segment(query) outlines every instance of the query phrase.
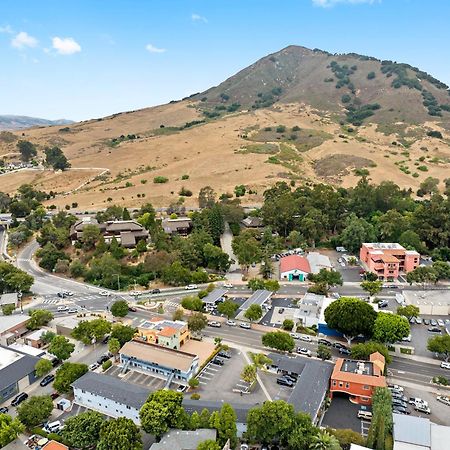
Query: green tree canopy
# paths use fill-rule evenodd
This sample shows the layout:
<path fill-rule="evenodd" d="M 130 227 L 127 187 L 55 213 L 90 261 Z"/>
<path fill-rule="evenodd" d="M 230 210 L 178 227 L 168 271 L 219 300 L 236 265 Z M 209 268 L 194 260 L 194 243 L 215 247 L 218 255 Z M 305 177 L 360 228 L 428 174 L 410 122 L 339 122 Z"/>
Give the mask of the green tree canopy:
<path fill-rule="evenodd" d="M 400 306 L 398 306 L 397 311 L 398 315 L 406 317 L 409 321 L 414 317 L 418 317 L 420 311 L 418 306 L 410 304 L 412 305 Z"/>
<path fill-rule="evenodd" d="M 53 319 L 53 315 L 50 311 L 44 310 L 29 310 L 30 319 L 27 323 L 27 328 L 30 330 L 36 330 L 49 323 Z"/>
<path fill-rule="evenodd" d="M 375 321 L 373 329 L 373 338 L 377 341 L 385 343 L 393 343 L 401 340 L 409 335 L 410 331 L 410 326 L 407 319 L 398 315 L 380 312 Z"/>
<path fill-rule="evenodd" d="M 37 362 L 35 366 L 36 376 L 41 377 L 47 374 L 52 370 L 53 366 L 50 360 L 44 358 L 40 358 Z"/>
<path fill-rule="evenodd" d="M 26 162 L 30 161 L 33 157 L 34 158 L 37 154 L 36 146 L 32 143 L 28 141 L 24 140 L 19 140 L 17 144 L 17 147 L 21 155 L 21 159 Z"/>
<path fill-rule="evenodd" d="M 263 312 L 261 306 L 257 304 L 253 304 L 245 311 L 244 316 L 246 318 L 252 322 L 257 321 L 263 316 Z"/>
<path fill-rule="evenodd" d="M 127 301 L 123 300 L 116 300 L 111 306 L 110 310 L 113 316 L 116 317 L 125 317 L 128 313 L 128 305 Z"/>
<path fill-rule="evenodd" d="M 25 430 L 25 426 L 20 422 L 18 418 L 13 418 L 9 415 L 0 413 L 0 448 L 4 447 L 14 440 Z"/>
<path fill-rule="evenodd" d="M 199 312 L 195 313 L 193 313 L 190 317 L 189 315 L 188 322 L 187 320 L 189 330 L 190 330 L 194 332 L 199 332 L 205 328 L 208 322 L 208 321 L 205 315 Z"/>
<path fill-rule="evenodd" d="M 35 396 L 31 397 L 19 405 L 17 409 L 17 416 L 21 423 L 22 423 L 28 428 L 39 425 L 50 417 L 53 408 L 53 404 L 52 400 L 50 396 L 42 395 L 44 396 Z"/>
<path fill-rule="evenodd" d="M 206 440 L 202 442 L 197 446 L 197 450 L 222 450 L 222 447 L 214 440 Z"/>
<path fill-rule="evenodd" d="M 136 328 L 126 325 L 119 324 L 115 324 L 112 326 L 111 335 L 111 339 L 114 339 L 113 338 L 118 340 L 121 346 L 125 345 L 124 344 L 132 339 L 136 332 Z"/>
<path fill-rule="evenodd" d="M 121 346 L 121 345 L 118 339 L 117 338 L 113 338 L 111 337 L 108 342 L 108 349 L 111 354 L 115 356 L 119 353 Z"/>
<path fill-rule="evenodd" d="M 363 242 L 374 242 L 376 236 L 375 231 L 373 225 L 366 221 L 365 219 L 356 217 L 357 216 L 353 215 L 348 218 L 347 224 L 340 237 L 342 244 L 346 249 L 352 253 L 357 253 L 359 250 Z"/>
<path fill-rule="evenodd" d="M 220 446 L 223 447 L 229 438 L 231 448 L 235 448 L 237 444 L 237 426 L 236 428 L 237 417 L 235 412 L 231 405 L 224 403 L 219 411 L 214 411 L 211 415 L 209 425 L 217 430 L 217 440 Z"/>
<path fill-rule="evenodd" d="M 393 424 L 392 407 L 392 399 L 389 389 L 377 387 L 372 397 L 372 409 L 373 415 L 367 438 L 367 444 L 370 448 L 383 450 L 385 447 L 386 438 L 388 434 L 392 433 Z"/>
<path fill-rule="evenodd" d="M 120 416 L 119 418 L 105 421 L 102 425 L 100 431 L 99 440 L 96 449 L 99 450 L 121 450 L 125 449 L 130 450 L 142 450 L 143 447 L 139 428 L 136 426 L 132 420 Z"/>
<path fill-rule="evenodd" d="M 355 359 L 362 360 L 369 360 L 371 354 L 377 352 L 383 355 L 387 365 L 392 361 L 392 357 L 389 354 L 387 347 L 383 344 L 379 342 L 372 341 L 368 341 L 363 343 L 357 343 L 351 347 L 351 357 Z"/>
<path fill-rule="evenodd" d="M 106 334 L 110 332 L 112 326 L 110 322 L 101 318 L 88 321 L 82 321 L 76 326 L 72 332 L 72 337 L 82 342 L 87 345 L 97 342 L 103 338 Z"/>
<path fill-rule="evenodd" d="M 46 156 L 46 164 L 53 167 L 56 170 L 64 170 L 70 167 L 70 163 L 68 161 L 66 157 L 60 148 L 56 146 L 52 147 L 47 147 L 43 150 Z"/>
<path fill-rule="evenodd" d="M 282 351 L 286 351 L 291 352 L 295 347 L 295 342 L 293 338 L 287 333 L 282 331 L 275 331 L 273 332 L 269 332 L 262 336 L 262 344 L 267 347 Z"/>
<path fill-rule="evenodd" d="M 220 303 L 217 307 L 218 312 L 227 316 L 228 319 L 234 317 L 239 306 L 238 304 L 230 300 L 225 300 L 224 302 Z"/>
<path fill-rule="evenodd" d="M 71 390 L 71 384 L 83 375 L 88 371 L 88 367 L 86 364 L 65 362 L 60 366 L 56 372 L 55 379 L 53 385 L 56 390 L 60 393 L 69 393 Z"/>
<path fill-rule="evenodd" d="M 64 424 L 64 428 L 61 433 L 64 440 L 70 447 L 74 447 L 81 450 L 89 450 L 95 447 L 95 446 L 99 440 L 101 427 L 104 421 L 104 417 L 99 413 L 95 411 L 86 411 L 75 416 L 69 417 Z"/>
<path fill-rule="evenodd" d="M 244 366 L 243 370 L 242 370 L 240 375 L 241 379 L 247 382 L 248 383 L 252 384 L 256 379 L 257 372 L 256 367 L 254 364 L 247 364 L 249 365 Z"/>
<path fill-rule="evenodd" d="M 68 340 L 68 339 L 63 336 L 58 335 L 53 338 L 48 348 L 48 352 L 56 356 L 58 359 L 63 361 L 69 359 L 75 348 L 75 345 Z"/>
<path fill-rule="evenodd" d="M 382 286 L 382 282 L 380 281 L 363 281 L 361 284 L 361 288 L 368 293 L 370 297 L 374 296 L 375 295 L 380 292 L 381 292 Z"/>
<path fill-rule="evenodd" d="M 427 345 L 428 350 L 434 353 L 438 353 L 445 361 L 448 361 L 450 357 L 450 335 L 446 335 L 440 336 L 436 336 L 429 338 Z"/>

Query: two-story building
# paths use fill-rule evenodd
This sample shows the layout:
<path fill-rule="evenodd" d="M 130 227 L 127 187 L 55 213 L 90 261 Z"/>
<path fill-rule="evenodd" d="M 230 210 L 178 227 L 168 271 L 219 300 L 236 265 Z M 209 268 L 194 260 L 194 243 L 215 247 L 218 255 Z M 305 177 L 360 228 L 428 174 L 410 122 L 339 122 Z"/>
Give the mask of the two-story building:
<path fill-rule="evenodd" d="M 136 340 L 126 342 L 120 350 L 120 362 L 124 371 L 131 369 L 147 373 L 167 379 L 172 378 L 179 381 L 188 382 L 195 374 L 199 367 L 199 358 L 197 355 L 150 343 Z"/>
<path fill-rule="evenodd" d="M 182 321 L 173 321 L 165 319 L 161 319 L 160 317 L 154 317 L 144 322 L 137 327 L 137 337 L 147 342 L 174 349 L 180 349 L 190 338 L 190 333 L 186 322 Z"/>
<path fill-rule="evenodd" d="M 385 359 L 378 351 L 370 355 L 369 361 L 362 361 L 342 358 L 338 358 L 336 362 L 331 376 L 330 385 L 330 396 L 332 399 L 334 394 L 346 394 L 352 402 L 366 405 L 371 404 L 372 396 L 376 387 L 386 387 L 386 379 L 384 375 Z"/>
<path fill-rule="evenodd" d="M 420 263 L 420 254 L 413 250 L 407 250 L 398 243 L 363 243 L 360 252 L 360 259 L 366 270 L 377 275 L 380 280 L 393 281 L 397 279 L 400 274 L 407 273 L 418 267 Z"/>
<path fill-rule="evenodd" d="M 167 218 L 163 219 L 161 224 L 164 232 L 170 235 L 174 235 L 187 236 L 191 232 L 193 228 L 193 224 L 191 219 L 187 217 L 181 217 L 179 218 Z"/>

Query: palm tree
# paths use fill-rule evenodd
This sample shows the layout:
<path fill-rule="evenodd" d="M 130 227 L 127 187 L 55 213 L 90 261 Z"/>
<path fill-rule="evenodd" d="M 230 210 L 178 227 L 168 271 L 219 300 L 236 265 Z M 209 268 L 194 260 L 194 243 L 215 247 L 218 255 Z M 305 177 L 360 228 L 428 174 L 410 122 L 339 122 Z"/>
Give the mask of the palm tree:
<path fill-rule="evenodd" d="M 312 441 L 310 445 L 310 450 L 341 450 L 341 447 L 337 438 L 326 431 L 319 431 L 316 435 L 312 437 Z"/>

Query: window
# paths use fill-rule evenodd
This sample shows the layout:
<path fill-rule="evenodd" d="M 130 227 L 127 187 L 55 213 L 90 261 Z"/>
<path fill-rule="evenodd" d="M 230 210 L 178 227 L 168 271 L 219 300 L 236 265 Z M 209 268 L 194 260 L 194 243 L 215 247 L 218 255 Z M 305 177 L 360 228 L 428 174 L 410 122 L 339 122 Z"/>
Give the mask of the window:
<path fill-rule="evenodd" d="M 127 409 L 131 409 L 131 407 L 127 405 L 126 407 Z"/>
<path fill-rule="evenodd" d="M 345 384 L 345 386 L 348 390 L 350 386 L 348 382 Z"/>
<path fill-rule="evenodd" d="M 339 382 L 339 387 L 343 387 L 343 382 Z"/>
<path fill-rule="evenodd" d="M 363 390 L 370 390 L 370 386 L 367 385 L 363 385 Z"/>
<path fill-rule="evenodd" d="M 333 379 L 332 385 L 335 386 L 337 385 L 337 382 L 334 380 Z"/>

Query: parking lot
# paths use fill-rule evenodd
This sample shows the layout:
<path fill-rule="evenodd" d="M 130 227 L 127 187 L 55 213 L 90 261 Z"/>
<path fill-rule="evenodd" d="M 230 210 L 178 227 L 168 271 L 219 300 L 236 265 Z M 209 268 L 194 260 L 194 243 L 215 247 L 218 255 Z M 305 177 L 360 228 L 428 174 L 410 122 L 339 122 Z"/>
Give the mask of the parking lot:
<path fill-rule="evenodd" d="M 107 375 L 114 376 L 121 379 L 125 382 L 136 384 L 146 387 L 154 391 L 162 389 L 165 387 L 166 381 L 165 379 L 160 378 L 147 374 L 131 370 L 128 371 L 125 376 L 120 376 L 122 368 L 118 366 L 113 366 L 105 372 Z M 171 383 L 170 389 L 176 389 L 179 385 L 176 383 Z"/>
<path fill-rule="evenodd" d="M 321 253 L 329 257 L 332 264 L 337 272 L 341 274 L 344 282 L 361 282 L 360 272 L 361 266 L 358 264 L 354 266 L 351 266 L 344 261 L 342 264 L 338 261 L 341 257 L 342 260 L 344 255 L 351 256 L 347 253 L 343 253 L 333 250 L 321 250 Z M 359 262 L 359 259 L 356 255 L 356 257 Z"/>
<path fill-rule="evenodd" d="M 273 401 L 274 400 L 282 400 L 287 401 L 291 394 L 294 387 L 289 387 L 277 384 L 276 380 L 281 374 L 276 374 L 272 372 L 261 372 L 260 375 L 261 379 L 269 393 Z"/>
<path fill-rule="evenodd" d="M 328 426 L 333 428 L 350 429 L 359 433 L 367 432 L 368 426 L 371 423 L 360 420 L 357 416 L 358 410 L 360 409 L 359 405 L 351 403 L 346 396 L 339 396 L 335 394 L 330 406 L 325 413 L 322 423 L 323 426 Z"/>
<path fill-rule="evenodd" d="M 243 354 L 234 348 L 229 350 L 231 357 L 230 359 L 220 358 L 224 362 L 223 366 L 217 365 L 210 362 L 201 373 L 198 377 L 199 382 L 199 386 L 196 390 L 201 396 L 203 400 L 220 400 L 224 402 L 243 403 L 264 402 L 266 398 L 258 383 L 257 382 L 250 394 L 241 394 L 237 391 L 245 390 L 249 385 L 239 378 L 244 366 L 248 364 Z"/>

